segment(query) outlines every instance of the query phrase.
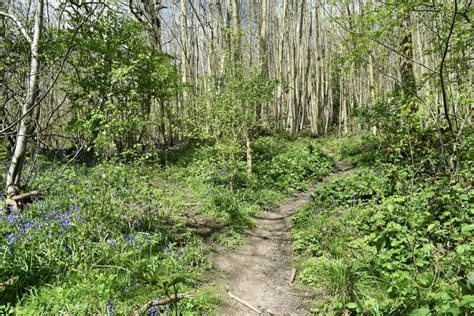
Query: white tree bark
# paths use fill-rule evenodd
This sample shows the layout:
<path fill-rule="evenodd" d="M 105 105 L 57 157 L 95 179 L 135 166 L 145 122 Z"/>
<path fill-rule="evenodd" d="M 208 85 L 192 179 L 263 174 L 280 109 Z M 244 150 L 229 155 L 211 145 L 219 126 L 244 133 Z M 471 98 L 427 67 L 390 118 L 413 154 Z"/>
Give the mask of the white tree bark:
<path fill-rule="evenodd" d="M 43 24 L 43 16 L 44 0 L 37 0 L 33 36 L 31 43 L 31 58 L 29 76 L 27 90 L 26 99 L 22 107 L 21 118 L 19 123 L 19 127 L 11 163 L 8 171 L 6 183 L 8 197 L 19 193 L 21 174 L 26 152 L 29 134 L 31 133 L 32 119 L 32 113 L 35 106 L 37 106 L 36 102 L 39 90 L 39 81 L 40 59 L 39 53 Z"/>

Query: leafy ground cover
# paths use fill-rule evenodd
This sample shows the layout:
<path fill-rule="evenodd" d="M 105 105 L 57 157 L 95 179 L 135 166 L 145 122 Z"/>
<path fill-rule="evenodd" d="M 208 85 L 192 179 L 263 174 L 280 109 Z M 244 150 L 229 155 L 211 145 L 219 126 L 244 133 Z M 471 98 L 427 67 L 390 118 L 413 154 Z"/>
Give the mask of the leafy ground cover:
<path fill-rule="evenodd" d="M 325 155 L 315 141 L 308 138 L 298 139 L 282 135 L 258 138 L 254 144 L 254 176 L 247 176 L 245 165 L 245 154 L 230 146 L 189 143 L 177 149 L 149 153 L 129 163 L 110 162 L 93 165 L 79 164 L 71 165 L 47 163 L 46 156 L 32 183 L 32 187 L 47 188 L 47 194 L 43 200 L 30 204 L 20 212 L 4 212 L 0 219 L 0 301 L 1 313 L 22 315 L 41 314 L 128 314 L 151 299 L 164 298 L 176 292 L 192 294 L 192 298 L 164 306 L 162 312 L 198 313 L 212 310 L 218 302 L 212 290 L 206 285 L 204 275 L 211 267 L 205 256 L 211 249 L 209 240 L 227 245 L 236 245 L 242 237 L 244 231 L 252 225 L 252 215 L 264 208 L 270 208 L 284 196 L 296 190 L 304 190 L 309 182 L 321 178 L 333 169 L 333 161 Z M 156 315 L 160 310 L 152 309 L 147 314 Z M 210 224 L 204 234 L 201 227 Z"/>
<path fill-rule="evenodd" d="M 394 145 L 386 146 L 382 139 L 366 134 L 341 139 L 326 139 L 324 144 L 342 159 L 351 161 L 359 166 L 357 170 L 348 176 L 337 178 L 317 188 L 312 203 L 295 215 L 293 231 L 294 247 L 299 256 L 300 280 L 314 288 L 318 294 L 312 311 L 319 314 L 416 315 L 467 315 L 473 312 L 474 302 L 474 280 L 473 197 L 470 180 L 473 163 L 466 159 L 458 161 L 460 168 L 457 174 L 449 175 L 436 171 L 436 154 L 421 152 L 425 149 L 420 144 L 415 161 L 402 157 L 403 147 Z M 459 157 L 469 157 L 467 153 L 460 150 Z M 473 140 L 467 137 L 465 144 Z"/>

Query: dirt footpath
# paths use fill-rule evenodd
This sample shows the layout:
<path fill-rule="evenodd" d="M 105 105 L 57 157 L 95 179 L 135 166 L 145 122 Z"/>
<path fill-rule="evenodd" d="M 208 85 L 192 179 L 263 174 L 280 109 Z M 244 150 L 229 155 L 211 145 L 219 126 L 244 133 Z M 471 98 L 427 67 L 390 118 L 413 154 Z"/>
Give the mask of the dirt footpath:
<path fill-rule="evenodd" d="M 214 265 L 217 271 L 228 276 L 224 281 L 227 292 L 222 293 L 222 303 L 216 315 L 257 315 L 260 314 L 229 296 L 228 292 L 254 307 L 264 315 L 306 315 L 304 307 L 310 300 L 304 290 L 288 283 L 292 270 L 290 261 L 292 257 L 289 231 L 290 217 L 310 200 L 308 194 L 298 193 L 288 200 L 273 212 L 262 212 L 256 219 L 256 227 L 248 233 L 248 237 L 242 246 L 235 250 L 216 258 Z"/>

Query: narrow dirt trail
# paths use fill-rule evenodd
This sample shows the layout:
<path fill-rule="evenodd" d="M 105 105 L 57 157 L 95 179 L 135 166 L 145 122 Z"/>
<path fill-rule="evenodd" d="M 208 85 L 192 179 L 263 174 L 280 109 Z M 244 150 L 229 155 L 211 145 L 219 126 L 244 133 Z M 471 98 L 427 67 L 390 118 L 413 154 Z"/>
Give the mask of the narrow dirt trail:
<path fill-rule="evenodd" d="M 306 306 L 311 300 L 311 295 L 305 292 L 301 285 L 290 285 L 289 280 L 292 268 L 291 266 L 292 254 L 290 231 L 290 217 L 310 201 L 310 195 L 306 193 L 299 193 L 294 195 L 285 202 L 276 210 L 272 212 L 261 212 L 256 219 L 256 224 L 254 229 L 248 233 L 248 237 L 242 246 L 233 251 L 217 257 L 213 262 L 216 269 L 216 275 L 227 275 L 217 282 L 225 284 L 225 290 L 221 294 L 222 302 L 216 314 L 221 315 L 259 315 L 259 313 L 230 297 L 229 292 L 259 310 L 262 315 L 307 315 Z M 338 171 L 329 177 L 343 176 L 350 172 L 352 165 L 346 162 L 336 162 Z"/>
<path fill-rule="evenodd" d="M 248 234 L 248 238 L 242 246 L 232 252 L 219 257 L 214 263 L 217 270 L 228 275 L 228 279 L 224 281 L 229 292 L 249 303 L 264 313 L 278 315 L 287 314 L 303 315 L 304 296 L 294 292 L 289 283 L 291 268 L 291 242 L 289 231 L 290 217 L 310 200 L 308 194 L 300 193 L 295 195 L 273 212 L 261 212 L 256 219 L 256 227 Z M 229 297 L 226 292 L 222 296 L 223 300 L 217 315 L 258 315 L 258 313 Z"/>

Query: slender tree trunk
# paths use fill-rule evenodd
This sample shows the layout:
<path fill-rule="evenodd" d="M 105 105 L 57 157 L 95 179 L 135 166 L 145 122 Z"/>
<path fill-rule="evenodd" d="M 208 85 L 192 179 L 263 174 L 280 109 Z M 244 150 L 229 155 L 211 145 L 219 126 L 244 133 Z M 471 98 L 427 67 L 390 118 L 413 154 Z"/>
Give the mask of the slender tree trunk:
<path fill-rule="evenodd" d="M 252 170 L 253 168 L 253 152 L 251 142 L 250 132 L 248 130 L 245 136 L 246 142 L 246 154 L 247 172 L 249 176 L 251 176 L 253 172 Z"/>
<path fill-rule="evenodd" d="M 409 12 L 403 20 L 402 29 L 402 38 L 400 46 L 401 46 L 402 53 L 404 56 L 401 60 L 401 65 L 400 69 L 401 73 L 402 90 L 406 96 L 414 96 L 416 93 L 416 82 L 413 68 L 413 44 L 411 26 L 411 17 Z M 416 112 L 417 108 L 415 102 L 412 102 L 411 109 L 412 112 Z"/>
<path fill-rule="evenodd" d="M 180 63 L 181 73 L 181 80 L 184 85 L 188 82 L 188 58 L 187 41 L 188 35 L 187 37 L 186 8 L 186 0 L 180 0 L 180 25 L 179 23 L 181 46 L 181 59 Z M 187 105 L 188 97 L 186 88 L 184 88 L 181 93 L 181 97 L 177 113 L 182 116 L 186 113 L 185 106 Z"/>
<path fill-rule="evenodd" d="M 259 57 L 262 77 L 267 78 L 268 76 L 268 47 L 267 43 L 268 31 L 268 0 L 261 0 L 261 23 L 260 27 L 259 50 Z M 258 103 L 256 107 L 256 117 L 259 121 L 262 117 L 262 104 Z"/>
<path fill-rule="evenodd" d="M 240 12 L 240 0 L 231 0 L 231 30 L 232 28 L 231 42 L 232 56 L 234 65 L 240 65 L 241 59 L 241 43 Z"/>
<path fill-rule="evenodd" d="M 37 0 L 33 36 L 31 44 L 31 56 L 30 67 L 26 99 L 23 105 L 21 114 L 22 116 L 16 139 L 15 146 L 10 166 L 8 170 L 6 184 L 8 197 L 19 193 L 21 181 L 21 175 L 27 147 L 28 139 L 32 125 L 32 115 L 36 102 L 39 91 L 39 81 L 40 59 L 39 51 L 42 35 L 44 0 Z"/>

